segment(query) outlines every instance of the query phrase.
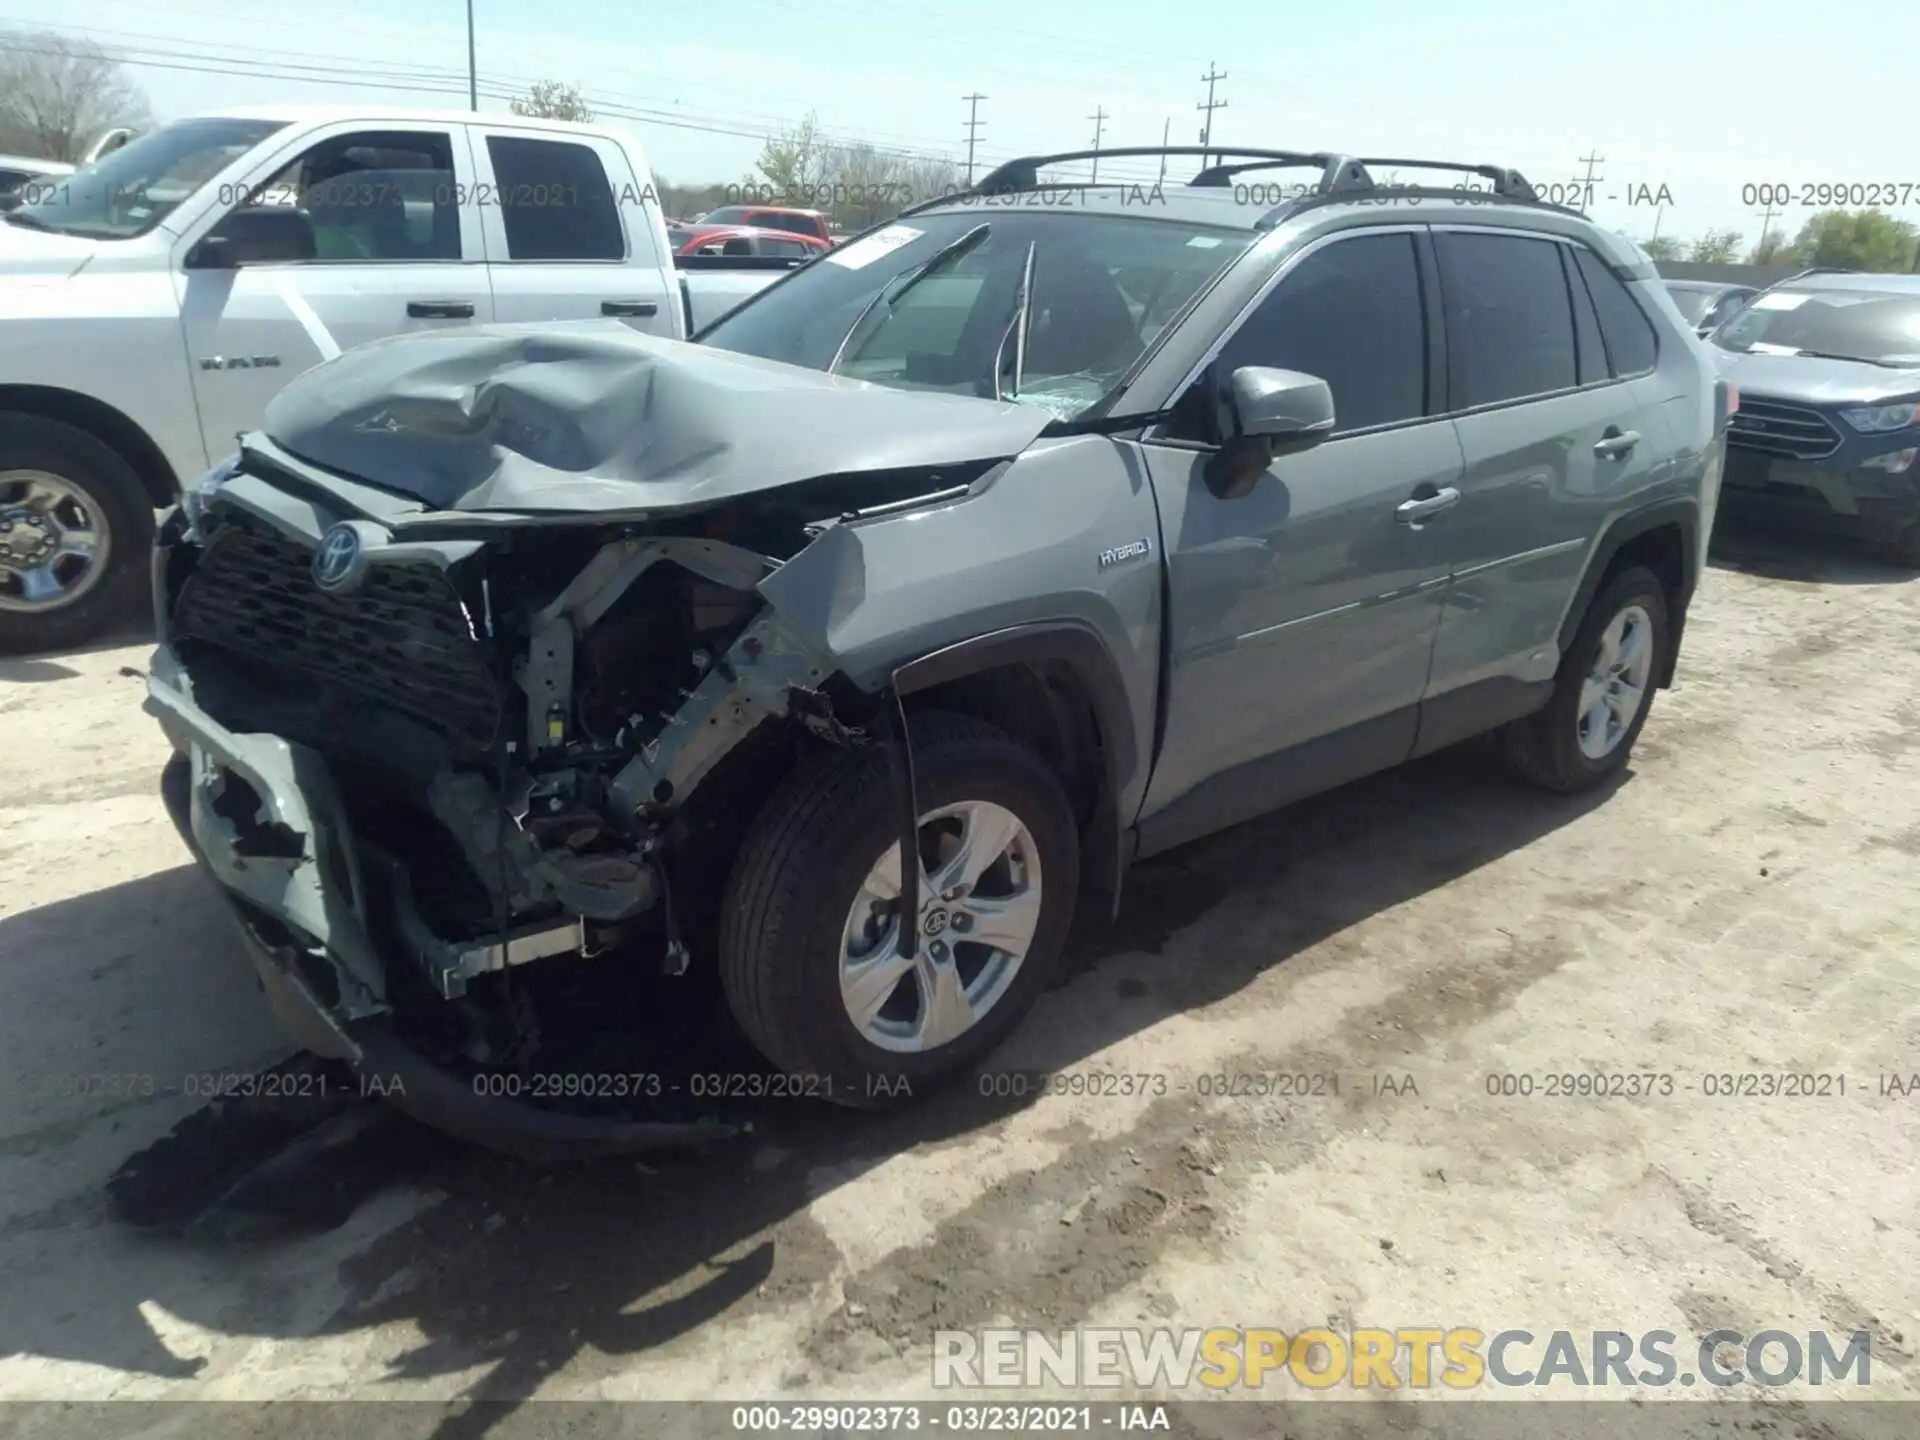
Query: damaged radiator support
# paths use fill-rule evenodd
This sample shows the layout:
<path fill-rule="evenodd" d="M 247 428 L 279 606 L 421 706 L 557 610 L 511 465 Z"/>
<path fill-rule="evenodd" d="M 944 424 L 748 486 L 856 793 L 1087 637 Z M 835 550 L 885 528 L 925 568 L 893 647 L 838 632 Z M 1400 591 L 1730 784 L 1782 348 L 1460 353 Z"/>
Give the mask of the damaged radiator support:
<path fill-rule="evenodd" d="M 766 717 L 789 715 L 793 690 L 809 691 L 828 675 L 827 663 L 788 632 L 771 609 L 763 611 L 714 665 L 677 711 L 666 718 L 661 730 L 615 776 L 610 786 L 616 805 L 629 815 L 669 806 L 691 793 L 714 766 Z"/>

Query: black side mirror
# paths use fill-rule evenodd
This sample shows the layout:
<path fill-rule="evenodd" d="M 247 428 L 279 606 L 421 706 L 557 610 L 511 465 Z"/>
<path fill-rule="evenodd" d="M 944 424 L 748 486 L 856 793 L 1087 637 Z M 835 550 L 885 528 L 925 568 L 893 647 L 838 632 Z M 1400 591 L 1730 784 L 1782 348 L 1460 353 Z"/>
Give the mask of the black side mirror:
<path fill-rule="evenodd" d="M 192 269 L 230 269 L 247 265 L 316 259 L 317 241 L 310 216 L 293 206 L 261 205 L 237 209 L 190 251 L 185 264 Z"/>
<path fill-rule="evenodd" d="M 1208 467 L 1208 481 L 1214 493 L 1222 498 L 1236 498 L 1249 492 L 1276 457 L 1309 449 L 1323 441 L 1334 429 L 1335 413 L 1331 390 L 1324 378 L 1272 367 L 1243 366 L 1235 370 L 1221 392 L 1217 424 L 1224 443 Z"/>

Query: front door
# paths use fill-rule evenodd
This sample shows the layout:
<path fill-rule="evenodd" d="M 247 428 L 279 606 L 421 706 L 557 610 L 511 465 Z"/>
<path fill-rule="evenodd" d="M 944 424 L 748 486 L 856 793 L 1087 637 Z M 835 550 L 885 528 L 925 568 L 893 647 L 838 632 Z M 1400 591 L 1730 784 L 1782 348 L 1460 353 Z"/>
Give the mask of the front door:
<path fill-rule="evenodd" d="M 346 125 L 324 134 L 291 162 L 274 161 L 273 173 L 253 177 L 248 193 L 255 203 L 299 206 L 313 222 L 314 258 L 228 269 L 180 269 L 175 276 L 204 440 L 212 457 L 232 452 L 236 434 L 258 426 L 268 402 L 294 375 L 356 346 L 397 333 L 490 321 L 494 306 L 482 250 L 466 134 L 459 126 L 384 125 L 377 131 Z M 201 235 L 196 232 L 181 243 L 183 257 Z"/>
<path fill-rule="evenodd" d="M 1448 572 L 1441 536 L 1463 464 L 1451 423 L 1435 415 L 1423 290 L 1411 227 L 1332 235 L 1296 257 L 1181 400 L 1176 420 L 1142 444 L 1160 509 L 1169 580 L 1170 666 L 1163 745 L 1142 814 L 1142 849 L 1159 849 L 1406 757 L 1411 749 Z M 1336 431 L 1315 449 L 1277 459 L 1249 493 L 1222 499 L 1206 483 L 1207 460 L 1218 446 L 1212 397 L 1232 370 L 1248 365 L 1288 368 L 1327 379 L 1335 399 Z M 1441 501 L 1430 518 L 1416 518 L 1405 505 L 1430 496 Z"/>

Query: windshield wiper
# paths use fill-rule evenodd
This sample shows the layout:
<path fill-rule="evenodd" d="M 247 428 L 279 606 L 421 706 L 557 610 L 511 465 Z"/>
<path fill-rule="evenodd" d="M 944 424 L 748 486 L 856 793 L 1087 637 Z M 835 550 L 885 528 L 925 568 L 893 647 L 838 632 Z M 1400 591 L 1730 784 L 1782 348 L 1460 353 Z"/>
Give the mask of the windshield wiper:
<path fill-rule="evenodd" d="M 1014 339 L 1014 369 L 1011 396 L 1018 397 L 1024 369 L 1027 333 L 1037 241 L 1030 241 L 1026 253 L 1014 314 L 996 349 L 993 364 L 993 396 L 996 401 L 1005 398 L 1000 383 L 1000 374 L 1006 346 L 1010 337 Z"/>
<path fill-rule="evenodd" d="M 977 246 L 990 232 L 990 225 L 983 223 L 940 249 L 894 289 L 899 277 L 883 286 L 856 317 L 837 347 L 824 373 L 835 374 L 853 339 L 875 309 L 885 302 L 890 308 L 914 286 L 943 264 L 963 256 Z"/>

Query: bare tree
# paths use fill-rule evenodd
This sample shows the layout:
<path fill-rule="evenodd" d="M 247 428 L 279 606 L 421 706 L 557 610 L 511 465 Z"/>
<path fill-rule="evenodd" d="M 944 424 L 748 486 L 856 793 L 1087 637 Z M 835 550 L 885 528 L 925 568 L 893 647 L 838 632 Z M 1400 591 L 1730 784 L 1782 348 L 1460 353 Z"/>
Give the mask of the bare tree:
<path fill-rule="evenodd" d="M 48 32 L 12 33 L 0 55 L 0 150 L 71 162 L 80 160 L 94 139 L 109 129 L 122 126 L 138 130 L 151 126 L 153 113 L 143 92 L 125 73 L 120 61 L 97 44 Z"/>
<path fill-rule="evenodd" d="M 767 138 L 757 163 L 764 180 L 748 177 L 741 186 L 742 198 L 771 204 L 825 209 L 828 192 L 831 147 L 820 133 L 816 115 L 811 113 L 797 126 Z"/>
<path fill-rule="evenodd" d="M 526 96 L 510 101 L 510 108 L 515 115 L 587 123 L 595 119 L 595 113 L 577 86 L 567 85 L 555 80 L 544 80 L 535 83 Z"/>

